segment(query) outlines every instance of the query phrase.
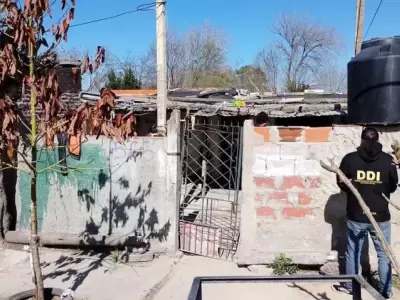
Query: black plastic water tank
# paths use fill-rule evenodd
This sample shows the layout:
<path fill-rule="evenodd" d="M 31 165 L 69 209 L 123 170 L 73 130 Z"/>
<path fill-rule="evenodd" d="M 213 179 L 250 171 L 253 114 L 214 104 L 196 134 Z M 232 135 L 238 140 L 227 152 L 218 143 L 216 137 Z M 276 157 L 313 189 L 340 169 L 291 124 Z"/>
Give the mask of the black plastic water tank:
<path fill-rule="evenodd" d="M 348 122 L 356 124 L 396 124 L 400 123 L 400 37 L 396 36 L 391 38 L 377 38 L 366 41 L 362 44 L 361 51 L 347 64 L 348 76 Z"/>

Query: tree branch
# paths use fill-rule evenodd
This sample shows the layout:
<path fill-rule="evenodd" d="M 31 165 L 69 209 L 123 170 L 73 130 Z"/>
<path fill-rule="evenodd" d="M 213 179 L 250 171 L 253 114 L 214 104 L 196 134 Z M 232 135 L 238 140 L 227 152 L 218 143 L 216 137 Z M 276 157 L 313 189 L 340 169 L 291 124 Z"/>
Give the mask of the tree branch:
<path fill-rule="evenodd" d="M 31 171 L 35 173 L 36 171 L 31 162 L 29 162 L 27 158 L 26 158 L 24 154 L 17 149 L 17 153 L 21 156 L 24 162 L 29 168 Z"/>
<path fill-rule="evenodd" d="M 321 160 L 320 164 L 324 169 L 328 171 L 336 174 L 339 178 L 350 190 L 354 195 L 358 201 L 363 211 L 372 225 L 377 235 L 378 239 L 379 239 L 386 254 L 390 259 L 397 274 L 400 274 L 400 268 L 397 260 L 390 246 L 387 242 L 379 226 L 375 220 L 370 210 L 366 204 L 362 197 L 358 191 L 351 182 L 343 173 L 331 159 L 328 159 L 330 163 L 330 166 Z"/>
<path fill-rule="evenodd" d="M 390 204 L 395 208 L 398 210 L 400 210 L 400 206 L 396 204 L 387 197 L 386 196 L 386 195 L 382 193 L 382 195 L 386 201 Z"/>

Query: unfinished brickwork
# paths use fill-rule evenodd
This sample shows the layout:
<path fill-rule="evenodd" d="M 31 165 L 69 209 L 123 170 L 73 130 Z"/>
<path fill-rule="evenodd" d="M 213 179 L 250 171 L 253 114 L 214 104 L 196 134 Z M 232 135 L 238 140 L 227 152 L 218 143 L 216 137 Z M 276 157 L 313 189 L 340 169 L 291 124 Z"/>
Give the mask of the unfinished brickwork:
<path fill-rule="evenodd" d="M 338 165 L 345 154 L 355 150 L 360 140 L 361 126 L 339 126 L 314 128 L 302 127 L 253 127 L 251 120 L 246 122 L 244 127 L 243 186 L 241 240 L 236 258 L 241 264 L 254 264 L 271 263 L 277 253 L 284 253 L 293 258 L 296 263 L 313 264 L 324 263 L 330 250 L 341 251 L 345 245 L 346 213 L 346 196 L 337 188 L 335 175 L 321 168 L 319 161 L 323 159 L 332 158 Z M 390 145 L 396 137 L 400 138 L 400 134 L 396 128 L 388 129 L 378 129 L 381 133 L 381 141 L 384 146 L 384 151 L 390 152 Z M 394 221 L 400 217 L 400 213 L 392 211 Z M 400 198 L 396 193 L 393 198 L 400 202 Z M 392 232 L 400 231 L 396 226 Z M 395 242 L 400 240 L 393 235 Z"/>
<path fill-rule="evenodd" d="M 81 79 L 80 68 L 75 64 L 67 62 L 58 65 L 55 69 L 58 81 L 60 87 L 61 93 L 60 101 L 62 105 L 61 113 L 71 110 L 73 110 L 80 106 L 82 103 L 79 98 L 79 94 L 81 91 Z M 26 118 L 29 116 L 30 106 L 30 91 L 27 89 L 18 102 L 19 109 L 22 111 Z M 39 113 L 42 107 L 37 107 Z"/>

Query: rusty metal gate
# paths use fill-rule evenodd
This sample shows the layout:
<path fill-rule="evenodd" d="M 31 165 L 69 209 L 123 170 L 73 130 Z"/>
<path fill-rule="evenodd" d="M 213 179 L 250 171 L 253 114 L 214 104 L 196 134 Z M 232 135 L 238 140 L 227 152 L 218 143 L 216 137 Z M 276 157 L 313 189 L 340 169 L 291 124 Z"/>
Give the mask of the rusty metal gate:
<path fill-rule="evenodd" d="M 239 194 L 241 183 L 242 147 L 242 127 L 238 125 L 216 124 L 211 124 L 210 120 L 204 119 L 204 123 L 200 120 L 195 123 L 189 120 L 184 123 L 181 154 L 182 176 L 180 198 L 179 235 L 180 251 L 215 258 L 231 259 L 238 246 L 240 218 Z"/>

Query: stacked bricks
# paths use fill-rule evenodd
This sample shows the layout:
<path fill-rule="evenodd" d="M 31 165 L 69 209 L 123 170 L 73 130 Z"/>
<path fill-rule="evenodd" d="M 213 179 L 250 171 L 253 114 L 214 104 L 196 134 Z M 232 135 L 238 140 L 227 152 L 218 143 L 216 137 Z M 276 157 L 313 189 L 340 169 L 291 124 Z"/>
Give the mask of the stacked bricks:
<path fill-rule="evenodd" d="M 259 134 L 263 136 L 265 142 L 303 142 L 307 143 L 324 142 L 329 142 L 332 131 L 332 127 L 316 127 L 312 128 L 296 127 L 281 127 L 283 128 L 275 127 L 254 127 L 254 131 Z"/>
<path fill-rule="evenodd" d="M 257 221 L 257 227 L 261 230 L 264 222 L 278 222 L 284 220 L 299 220 L 309 218 L 313 218 L 315 214 L 315 197 L 321 184 L 320 174 L 321 168 L 318 160 L 310 159 L 309 152 L 309 144 L 320 143 L 326 143 L 330 141 L 330 136 L 332 131 L 332 127 L 305 128 L 277 127 L 255 127 L 254 131 L 263 137 L 263 143 L 254 147 L 253 175 L 253 179 L 255 187 L 254 193 L 255 209 L 255 213 Z"/>
<path fill-rule="evenodd" d="M 74 65 L 70 64 L 59 64 L 55 69 L 55 73 L 56 73 L 61 92 L 60 101 L 63 107 L 62 106 L 60 117 L 64 113 L 69 110 L 74 110 L 79 107 L 82 103 L 79 98 L 79 94 L 81 91 L 81 77 L 80 68 Z M 25 93 L 21 95 L 21 98 L 17 102 L 19 108 L 22 113 L 25 117 L 28 123 L 29 122 L 30 108 L 30 90 L 26 89 Z M 41 106 L 37 106 L 37 111 L 40 115 L 41 110 Z"/>
<path fill-rule="evenodd" d="M 58 80 L 59 86 L 62 94 L 63 93 L 77 93 L 81 92 L 82 88 L 81 77 L 81 71 L 80 67 L 67 65 L 60 65 L 55 68 L 55 70 Z"/>
<path fill-rule="evenodd" d="M 309 215 L 313 215 L 313 209 L 307 207 L 312 203 L 312 196 L 313 190 L 317 189 L 320 185 L 320 179 L 316 177 L 288 176 L 276 176 L 263 178 L 255 177 L 256 192 L 254 198 L 256 205 L 256 214 L 257 218 L 265 218 L 273 220 L 284 219 L 293 219 L 304 218 Z"/>

